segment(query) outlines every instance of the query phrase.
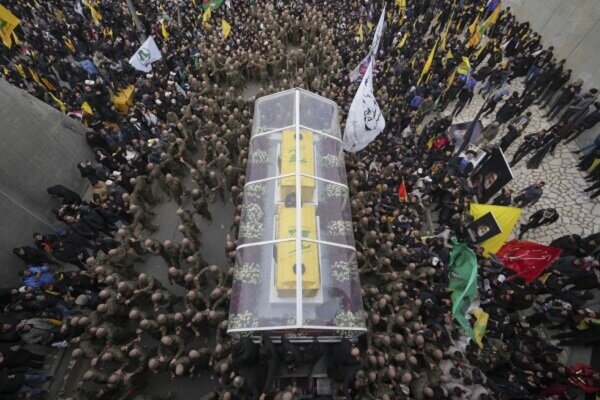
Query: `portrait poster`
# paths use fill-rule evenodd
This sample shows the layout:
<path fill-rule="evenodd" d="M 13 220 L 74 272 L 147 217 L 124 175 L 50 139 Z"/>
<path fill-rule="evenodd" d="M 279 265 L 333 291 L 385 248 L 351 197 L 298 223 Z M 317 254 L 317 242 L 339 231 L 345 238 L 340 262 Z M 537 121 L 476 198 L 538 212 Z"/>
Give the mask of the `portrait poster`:
<path fill-rule="evenodd" d="M 484 242 L 489 239 L 503 232 L 502 231 L 492 212 L 488 212 L 488 213 L 477 219 L 470 224 L 467 229 L 472 240 L 475 244 L 479 244 Z"/>
<path fill-rule="evenodd" d="M 458 151 L 461 147 L 464 141 L 464 137 L 466 134 L 468 129 L 472 122 L 473 121 L 450 125 L 449 131 L 449 137 L 455 141 L 455 149 Z M 482 133 L 483 129 L 482 123 L 476 119 L 474 128 L 473 133 L 469 142 L 474 143 L 479 139 Z"/>
<path fill-rule="evenodd" d="M 471 176 L 471 182 L 476 196 L 479 203 L 486 203 L 509 182 L 514 178 L 513 174 L 507 161 L 501 149 L 495 147 L 490 154 L 481 162 L 479 168 L 474 171 Z"/>

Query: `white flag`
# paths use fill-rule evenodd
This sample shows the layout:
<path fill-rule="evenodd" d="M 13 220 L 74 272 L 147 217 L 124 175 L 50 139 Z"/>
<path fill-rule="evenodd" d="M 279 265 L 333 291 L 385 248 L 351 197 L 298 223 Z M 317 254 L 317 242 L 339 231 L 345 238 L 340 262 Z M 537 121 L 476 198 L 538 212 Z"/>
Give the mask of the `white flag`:
<path fill-rule="evenodd" d="M 83 17 L 84 17 L 83 8 L 81 3 L 79 2 L 81 1 L 76 1 L 74 5 L 74 10 Z"/>
<path fill-rule="evenodd" d="M 385 6 L 384 6 L 377 26 L 375 32 L 371 48 L 368 54 L 359 64 L 355 69 L 350 72 L 349 77 L 350 82 L 356 82 L 361 80 L 372 57 L 376 57 L 377 53 L 383 33 L 385 25 Z"/>
<path fill-rule="evenodd" d="M 384 6 L 377 25 L 374 36 L 371 48 L 370 53 L 376 56 L 380 43 L 383 33 L 385 25 L 385 6 Z"/>
<path fill-rule="evenodd" d="M 346 122 L 343 140 L 343 146 L 346 151 L 351 152 L 356 152 L 363 149 L 374 140 L 382 132 L 385 127 L 385 121 L 373 93 L 373 60 L 371 60 L 351 105 Z"/>
<path fill-rule="evenodd" d="M 150 72 L 152 69 L 151 63 L 155 61 L 160 60 L 162 56 L 152 36 L 149 36 L 147 40 L 143 43 L 133 56 L 130 58 L 129 63 L 136 69 L 140 71 L 146 72 Z"/>
<path fill-rule="evenodd" d="M 351 83 L 360 82 L 366 71 L 370 63 L 371 57 L 370 53 L 369 55 L 368 55 L 364 58 L 363 59 L 355 69 L 351 71 L 349 75 L 349 79 Z"/>

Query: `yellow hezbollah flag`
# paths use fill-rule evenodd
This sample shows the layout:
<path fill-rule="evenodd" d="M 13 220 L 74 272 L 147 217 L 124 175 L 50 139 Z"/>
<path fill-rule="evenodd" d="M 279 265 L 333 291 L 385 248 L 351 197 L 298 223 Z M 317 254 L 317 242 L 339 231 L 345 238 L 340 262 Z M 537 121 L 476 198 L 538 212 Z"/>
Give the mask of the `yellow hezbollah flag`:
<path fill-rule="evenodd" d="M 405 10 L 407 7 L 407 0 L 395 0 L 395 4 L 402 10 Z"/>
<path fill-rule="evenodd" d="M 168 40 L 169 36 L 169 34 L 165 26 L 164 21 L 165 20 L 161 20 L 161 31 L 162 35 L 165 40 Z"/>
<path fill-rule="evenodd" d="M 359 36 L 359 41 L 362 42 L 364 41 L 364 33 L 362 24 L 363 23 L 359 24 L 359 29 L 358 27 L 357 32 Z"/>
<path fill-rule="evenodd" d="M 454 57 L 452 52 L 449 48 L 446 54 L 443 58 L 443 64 L 445 65 L 449 59 L 453 59 Z"/>
<path fill-rule="evenodd" d="M 439 38 L 434 45 L 425 64 L 420 77 L 417 83 L 417 85 L 419 85 L 423 77 L 429 72 L 436 50 Z"/>
<path fill-rule="evenodd" d="M 466 48 L 476 48 L 479 44 L 482 38 L 482 35 L 480 29 L 476 29 L 475 33 L 473 33 L 467 44 Z"/>
<path fill-rule="evenodd" d="M 87 101 L 86 101 L 82 103 L 81 107 L 82 111 L 83 111 L 87 114 L 92 115 L 93 113 L 93 111 L 91 107 Z"/>
<path fill-rule="evenodd" d="M 459 65 L 457 72 L 462 75 L 467 75 L 472 69 L 468 57 L 463 56 L 461 65 Z"/>
<path fill-rule="evenodd" d="M 455 68 L 452 74 L 448 80 L 446 86 L 445 91 L 444 89 L 444 94 L 449 90 L 453 83 L 454 82 L 456 73 L 458 68 Z"/>
<path fill-rule="evenodd" d="M 27 76 L 22 65 L 20 64 L 15 65 L 15 67 L 17 70 L 17 71 L 23 79 L 27 79 Z"/>
<path fill-rule="evenodd" d="M 474 33 L 477 29 L 479 19 L 480 15 L 479 13 L 473 23 L 469 26 L 469 32 L 472 36 Z"/>
<path fill-rule="evenodd" d="M 66 107 L 64 103 L 58 98 L 50 92 L 47 93 L 52 97 L 59 107 L 61 111 L 61 112 L 65 113 L 66 111 Z"/>
<path fill-rule="evenodd" d="M 453 11 L 449 20 L 442 35 L 441 36 L 442 41 L 441 39 L 440 47 L 441 49 L 445 49 L 446 48 L 446 44 L 447 36 L 449 32 L 449 30 L 453 22 L 454 11 Z"/>
<path fill-rule="evenodd" d="M 41 85 L 43 84 L 41 82 L 39 76 L 35 71 L 30 68 L 28 68 L 30 74 L 33 80 L 37 83 Z"/>
<path fill-rule="evenodd" d="M 489 212 L 491 212 L 502 232 L 485 241 L 481 245 L 487 254 L 492 253 L 496 253 L 504 244 L 507 240 L 511 232 L 519 220 L 522 212 L 522 208 L 499 206 L 473 203 L 470 207 L 470 213 L 476 220 Z"/>
<path fill-rule="evenodd" d="M 496 8 L 490 16 L 484 21 L 483 26 L 486 30 L 487 29 L 496 23 L 498 19 L 500 12 L 502 2 L 500 2 L 497 6 Z"/>
<path fill-rule="evenodd" d="M 230 33 L 232 28 L 230 24 L 223 18 L 221 21 L 222 30 L 222 34 L 224 39 L 227 39 Z"/>
<path fill-rule="evenodd" d="M 14 30 L 20 23 L 20 19 L 13 14 L 6 8 L 0 4 L 0 37 L 5 45 L 10 49 L 12 45 L 11 33 L 12 34 Z"/>
<path fill-rule="evenodd" d="M 409 36 L 409 32 L 406 32 L 401 40 L 397 46 L 399 49 L 403 48 L 406 43 L 407 39 Z"/>
<path fill-rule="evenodd" d="M 93 19 L 96 24 L 99 25 L 103 18 L 101 13 L 91 4 L 88 5 L 89 8 Z"/>
<path fill-rule="evenodd" d="M 208 7 L 204 12 L 202 16 L 203 25 L 205 26 L 205 27 L 209 25 L 209 22 L 211 18 L 212 13 L 211 9 L 212 11 L 211 7 Z"/>
<path fill-rule="evenodd" d="M 56 88 L 49 80 L 44 77 L 41 77 L 41 80 L 44 86 L 49 90 L 55 90 Z"/>
<path fill-rule="evenodd" d="M 70 38 L 63 36 L 64 43 L 71 53 L 74 53 L 75 51 L 75 47 Z"/>
<path fill-rule="evenodd" d="M 475 338 L 475 341 L 480 348 L 483 348 L 482 339 L 486 330 L 489 318 L 489 314 L 484 311 L 480 308 L 475 308 L 472 312 L 476 319 L 475 323 L 473 325 L 473 330 Z"/>

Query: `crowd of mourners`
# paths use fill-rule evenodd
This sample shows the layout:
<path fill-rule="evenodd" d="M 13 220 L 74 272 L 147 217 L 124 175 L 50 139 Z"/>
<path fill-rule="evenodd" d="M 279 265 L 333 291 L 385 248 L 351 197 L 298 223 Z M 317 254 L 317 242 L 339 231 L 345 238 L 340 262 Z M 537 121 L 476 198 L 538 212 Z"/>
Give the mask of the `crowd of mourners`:
<path fill-rule="evenodd" d="M 300 348 L 287 341 L 276 347 L 266 334 L 260 346 L 227 336 L 229 302 L 235 273 L 236 230 L 239 226 L 254 102 L 241 97 L 248 81 L 261 84 L 256 97 L 299 86 L 339 103 L 344 121 L 358 84 L 348 85 L 348 74 L 368 52 L 372 33 L 383 5 L 381 1 L 227 1 L 203 19 L 201 1 L 134 1 L 143 35 L 153 35 L 163 56 L 148 74 L 134 70 L 128 62 L 142 40 L 126 1 L 8 0 L 2 4 L 21 19 L 12 48 L 2 47 L 0 65 L 5 80 L 82 122 L 95 158 L 76 165 L 92 189 L 86 198 L 59 184 L 48 188 L 48 195 L 60 199 L 53 211 L 63 227 L 53 232 L 33 232 L 32 242 L 12 251 L 22 260 L 21 287 L 1 289 L 2 325 L 0 332 L 0 399 L 45 398 L 51 377 L 43 374 L 45 359 L 38 346 L 67 347 L 71 357 L 89 364 L 77 386 L 62 396 L 69 399 L 159 399 L 146 391 L 155 373 L 207 380 L 206 392 L 188 394 L 185 398 L 216 399 L 295 399 L 310 391 L 297 385 L 276 388 L 278 369 L 312 362 L 325 351 L 318 341 Z M 542 278 L 527 284 L 471 242 L 478 258 L 480 307 L 490 315 L 481 349 L 453 319 L 448 288 L 449 236 L 468 243 L 469 204 L 474 201 L 468 162 L 454 159 L 455 144 L 447 130 L 478 91 L 485 96 L 485 115 L 496 116 L 483 132 L 479 145 L 488 150 L 496 145 L 513 153 L 512 166 L 527 156 L 535 168 L 561 143 L 573 140 L 600 121 L 596 89 L 584 90 L 581 79 L 571 83 L 571 73 L 526 23 L 520 23 L 506 6 L 480 46 L 467 48 L 472 23 L 493 14 L 497 0 L 408 0 L 406 9 L 387 3 L 387 25 L 376 60 L 375 95 L 387 122 L 385 131 L 361 153 L 345 155 L 368 332 L 355 343 L 345 340 L 331 349 L 329 370 L 337 393 L 352 399 L 571 399 L 600 389 L 600 374 L 589 366 L 564 364 L 566 345 L 596 346 L 600 337 L 600 318 L 587 306 L 599 284 L 599 235 L 559 237 L 550 244 L 564 251 Z M 216 202 L 232 201 L 236 211 L 224 249 L 228 265 L 212 265 L 203 258 L 202 228 L 213 221 L 210 208 Z M 154 206 L 165 201 L 176 201 L 179 237 L 163 241 L 155 240 Z M 600 154 L 599 140 L 581 149 L 580 169 L 588 170 L 592 198 L 600 194 L 600 168 L 589 169 Z M 536 182 L 515 199 L 505 188 L 493 204 L 531 206 L 543 195 L 543 182 Z M 428 78 L 417 84 L 429 52 L 449 24 L 445 51 L 436 52 Z M 534 104 L 548 111 L 548 127 L 525 136 Z M 116 108 L 110 97 L 133 84 L 135 100 L 126 113 Z M 158 260 L 168 273 L 168 283 L 138 269 L 147 260 Z M 452 76 L 464 56 L 469 57 L 473 72 L 466 80 Z M 428 210 L 437 218 L 438 230 L 425 240 Z M 403 179 L 409 192 L 409 201 L 401 202 L 396 191 Z M 221 32 L 222 17 L 233 27 L 227 39 Z M 524 83 L 522 92 L 513 91 L 511 81 Z"/>

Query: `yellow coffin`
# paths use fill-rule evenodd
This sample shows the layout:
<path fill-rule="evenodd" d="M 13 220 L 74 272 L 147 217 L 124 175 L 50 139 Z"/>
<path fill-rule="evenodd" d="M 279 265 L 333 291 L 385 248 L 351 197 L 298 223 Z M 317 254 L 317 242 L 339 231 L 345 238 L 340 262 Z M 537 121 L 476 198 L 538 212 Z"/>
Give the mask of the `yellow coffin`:
<path fill-rule="evenodd" d="M 291 173 L 296 173 L 296 153 L 295 130 L 284 130 L 282 135 L 281 150 L 281 169 L 280 174 L 283 175 Z M 302 173 L 314 176 L 314 157 L 313 136 L 312 132 L 306 131 L 301 131 L 300 148 L 301 157 L 300 164 Z M 301 177 L 302 202 L 312 201 L 315 185 L 315 180 L 307 177 Z M 287 177 L 281 179 L 281 199 L 285 199 L 290 194 L 296 192 L 296 184 L 295 177 Z"/>
<path fill-rule="evenodd" d="M 295 271 L 296 257 L 296 241 L 290 241 L 277 244 L 277 256 L 275 269 L 275 283 L 279 296 L 295 296 L 296 292 L 296 275 Z M 303 269 L 302 279 L 303 295 L 308 297 L 316 295 L 320 287 L 320 277 L 318 251 L 318 244 L 304 241 L 302 243 L 302 257 Z M 296 233 L 296 208 L 289 208 L 280 206 L 278 212 L 278 237 L 295 237 Z M 316 211 L 314 206 L 304 206 L 302 209 L 302 238 L 317 239 L 316 228 Z"/>

